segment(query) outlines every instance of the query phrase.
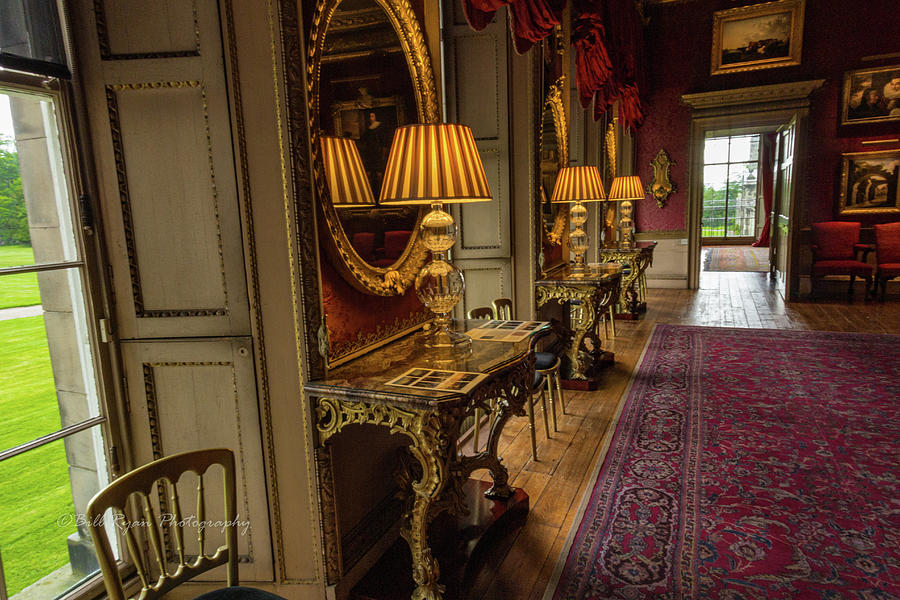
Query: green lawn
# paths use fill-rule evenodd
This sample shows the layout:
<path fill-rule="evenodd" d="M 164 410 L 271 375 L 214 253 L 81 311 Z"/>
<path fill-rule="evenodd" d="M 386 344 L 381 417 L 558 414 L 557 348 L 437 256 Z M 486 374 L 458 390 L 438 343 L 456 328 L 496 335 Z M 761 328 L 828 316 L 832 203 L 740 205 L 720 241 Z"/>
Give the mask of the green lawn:
<path fill-rule="evenodd" d="M 28 306 L 40 304 L 40 299 L 37 276 L 33 273 L 16 274 L 0 276 L 0 309 L 13 307 Z M 31 246 L 0 246 L 0 268 L 33 264 L 34 260 L 33 252 Z"/>
<path fill-rule="evenodd" d="M 0 468 L 0 545 L 8 594 L 13 595 L 26 586 L 69 562 L 65 538 L 76 530 L 74 525 L 60 526 L 57 521 L 60 516 L 74 513 L 63 441 L 58 441 L 1 463 Z M 61 426 L 49 355 L 42 316 L 0 321 L 0 376 L 0 449 L 5 449 L 56 430 Z"/>

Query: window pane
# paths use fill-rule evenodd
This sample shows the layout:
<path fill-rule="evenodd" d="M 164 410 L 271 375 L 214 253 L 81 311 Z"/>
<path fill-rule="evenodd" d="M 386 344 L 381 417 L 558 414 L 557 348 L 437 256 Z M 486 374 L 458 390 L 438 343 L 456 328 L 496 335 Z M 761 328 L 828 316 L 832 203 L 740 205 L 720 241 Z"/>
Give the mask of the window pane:
<path fill-rule="evenodd" d="M 27 274 L 35 279 L 40 290 L 36 305 L 34 296 L 24 305 L 0 310 L 0 338 L 6 342 L 0 346 L 0 450 L 4 450 L 99 415 L 99 400 L 92 362 L 92 357 L 78 268 Z M 0 299 L 13 305 L 14 293 Z M 0 276 L 0 284 L 19 275 Z M 6 248 L 0 246 L 0 257 Z"/>
<path fill-rule="evenodd" d="M 729 199 L 727 236 L 753 236 L 755 232 L 757 193 L 757 162 L 733 164 L 729 166 Z"/>
<path fill-rule="evenodd" d="M 731 146 L 729 158 L 729 162 L 736 162 L 757 161 L 759 149 L 759 135 L 754 135 L 750 136 L 739 136 L 731 138 Z"/>
<path fill-rule="evenodd" d="M 0 92 L 0 247 L 18 248 L 18 253 L 7 253 L 0 261 L 0 266 L 22 266 L 37 263 L 53 263 L 77 260 L 77 250 L 74 239 L 69 196 L 60 149 L 56 117 L 52 102 L 38 96 L 20 93 Z"/>
<path fill-rule="evenodd" d="M 702 236 L 724 236 L 728 165 L 723 165 L 709 165 L 704 167 L 704 188 L 702 222 Z"/>
<path fill-rule="evenodd" d="M 704 150 L 704 164 L 723 163 L 728 162 L 728 152 L 729 138 L 710 138 L 706 140 Z"/>
<path fill-rule="evenodd" d="M 5 0 L 0 4 L 3 8 L 3 17 L 0 21 L 0 51 L 16 56 L 62 65 L 66 64 L 58 18 L 58 9 L 54 0 Z"/>
<path fill-rule="evenodd" d="M 98 569 L 88 529 L 83 522 L 77 525 L 75 515 L 84 513 L 88 500 L 107 483 L 100 427 L 94 427 L 4 461 L 0 463 L 0 509 L 4 517 L 0 521 L 0 551 L 8 593 L 13 600 L 23 590 L 22 598 L 54 598 Z"/>

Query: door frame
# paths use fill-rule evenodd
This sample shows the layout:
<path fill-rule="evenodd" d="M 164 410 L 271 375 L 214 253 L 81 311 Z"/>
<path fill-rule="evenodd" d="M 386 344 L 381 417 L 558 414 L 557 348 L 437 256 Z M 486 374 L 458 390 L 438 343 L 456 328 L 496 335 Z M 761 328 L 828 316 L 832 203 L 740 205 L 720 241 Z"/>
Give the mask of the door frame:
<path fill-rule="evenodd" d="M 692 108 L 687 193 L 688 197 L 687 218 L 688 248 L 688 289 L 699 289 L 702 247 L 700 220 L 702 212 L 703 150 L 707 132 L 718 132 L 731 134 L 774 131 L 796 117 L 798 126 L 795 147 L 796 164 L 793 173 L 794 187 L 805 180 L 805 131 L 809 108 L 809 95 L 824 84 L 825 79 L 685 95 L 681 99 Z M 788 252 L 788 277 L 793 297 L 797 284 L 792 261 L 795 232 L 799 229 L 796 218 L 800 213 L 799 202 L 792 200 Z M 794 199 L 801 197 L 795 192 Z"/>

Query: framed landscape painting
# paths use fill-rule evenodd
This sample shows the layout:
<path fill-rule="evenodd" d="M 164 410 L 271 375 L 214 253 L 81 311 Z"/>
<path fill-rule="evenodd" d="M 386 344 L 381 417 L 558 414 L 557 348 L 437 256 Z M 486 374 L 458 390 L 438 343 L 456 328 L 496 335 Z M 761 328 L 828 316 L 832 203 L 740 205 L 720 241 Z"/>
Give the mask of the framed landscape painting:
<path fill-rule="evenodd" d="M 841 102 L 841 125 L 879 122 L 900 121 L 900 65 L 886 67 L 865 69 L 847 72 L 844 77 L 843 92 Z"/>
<path fill-rule="evenodd" d="M 762 4 L 757 4 L 714 12 L 711 70 L 712 75 L 796 65 L 800 65 L 805 0 L 781 0 Z"/>
<path fill-rule="evenodd" d="M 886 151 L 853 153 L 843 154 L 840 194 L 838 211 L 840 215 L 867 213 L 871 214 L 882 213 L 900 213 L 900 190 L 898 190 L 898 172 L 900 172 L 900 149 Z"/>

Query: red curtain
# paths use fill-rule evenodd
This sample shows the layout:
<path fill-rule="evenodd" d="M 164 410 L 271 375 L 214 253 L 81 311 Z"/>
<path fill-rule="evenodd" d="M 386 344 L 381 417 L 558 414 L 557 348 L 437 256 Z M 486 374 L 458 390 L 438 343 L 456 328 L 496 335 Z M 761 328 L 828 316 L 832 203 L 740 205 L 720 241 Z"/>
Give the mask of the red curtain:
<path fill-rule="evenodd" d="M 771 133 L 763 135 L 764 142 L 763 146 L 762 167 L 762 174 L 761 178 L 765 216 L 765 220 L 764 225 L 758 240 L 751 245 L 757 247 L 768 247 L 770 242 L 771 213 L 773 205 L 773 201 L 774 191 L 773 187 L 774 179 L 774 154 L 776 134 Z"/>
<path fill-rule="evenodd" d="M 632 0 L 575 0 L 574 11 L 573 44 L 576 48 L 576 76 L 581 104 L 586 108 L 594 100 L 594 119 L 598 118 L 619 100 L 619 121 L 627 127 L 634 128 L 643 123 L 644 111 L 640 98 L 640 89 L 643 85 L 643 31 L 640 17 Z"/>
<path fill-rule="evenodd" d="M 463 0 L 464 13 L 471 27 L 477 31 L 484 29 L 493 18 L 496 11 L 503 5 L 508 5 L 510 18 L 509 23 L 517 54 L 524 54 L 537 42 L 548 36 L 553 30 L 554 26 L 561 23 L 563 9 L 565 8 L 566 0 Z"/>
<path fill-rule="evenodd" d="M 625 127 L 634 128 L 643 123 L 644 111 L 640 98 L 640 91 L 644 86 L 643 77 L 644 65 L 642 21 L 633 0 L 574 0 L 572 43 L 576 52 L 576 81 L 581 105 L 586 108 L 594 101 L 593 117 L 597 119 L 619 100 L 619 120 Z M 561 20 L 567 0 L 462 0 L 465 15 L 471 27 L 476 30 L 484 29 L 501 6 L 508 5 L 511 32 L 517 53 L 523 54 L 535 43 L 546 37 Z"/>

